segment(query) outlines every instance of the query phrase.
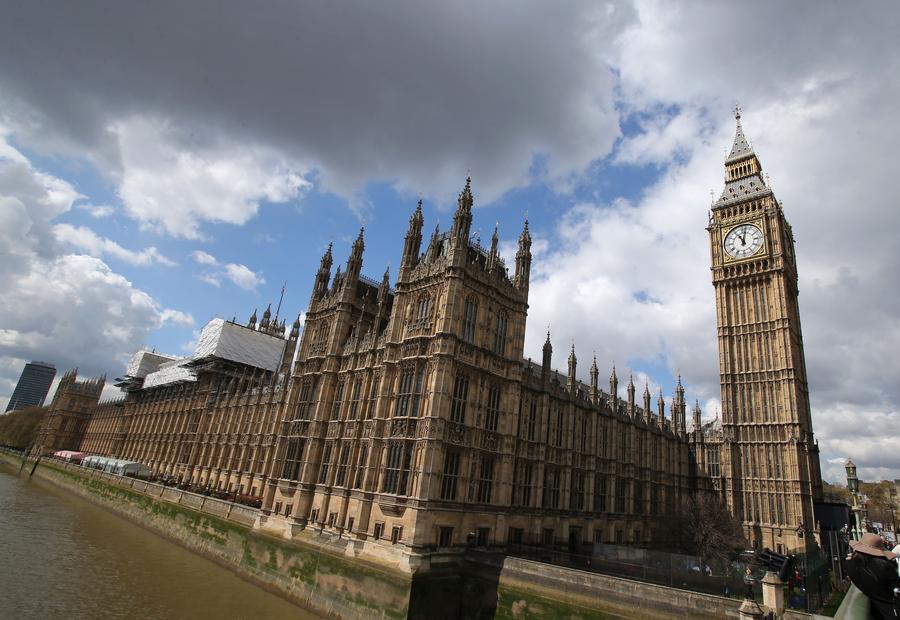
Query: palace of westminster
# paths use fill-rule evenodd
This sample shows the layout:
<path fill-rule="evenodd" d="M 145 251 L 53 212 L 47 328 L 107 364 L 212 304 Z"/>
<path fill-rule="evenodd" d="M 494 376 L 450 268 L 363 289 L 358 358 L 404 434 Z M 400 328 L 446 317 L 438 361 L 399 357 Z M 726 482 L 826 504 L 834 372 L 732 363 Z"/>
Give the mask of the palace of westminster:
<path fill-rule="evenodd" d="M 646 386 L 639 395 L 631 378 L 622 389 L 615 368 L 601 388 L 596 359 L 590 367 L 588 385 L 577 379 L 574 345 L 564 375 L 552 368 L 549 332 L 540 364 L 523 357 L 532 253 L 527 221 L 519 238 L 512 270 L 498 254 L 496 231 L 489 249 L 471 240 L 473 198 L 468 180 L 459 196 L 451 230 L 424 237 L 421 202 L 410 219 L 396 281 L 392 286 L 387 271 L 380 282 L 362 275 L 364 233 L 355 240 L 345 267 L 332 274 L 332 247 L 321 258 L 301 335 L 299 319 L 290 327 L 268 311 L 244 325 L 216 318 L 203 329 L 195 353 L 185 359 L 139 351 L 118 383 L 125 397 L 99 403 L 104 378 L 79 381 L 75 370 L 62 378 L 39 437 L 39 450 L 71 449 L 143 462 L 168 479 L 262 498 L 257 528 L 291 538 L 306 530 L 347 542 L 354 552 L 407 566 L 432 550 L 460 545 L 620 543 L 650 544 L 669 536 L 666 522 L 690 493 L 717 493 L 744 525 L 749 540 L 777 550 L 803 551 L 817 542 L 814 503 L 822 498 L 818 447 L 813 435 L 798 306 L 793 233 L 743 132 L 738 111 L 734 145 L 725 162 L 725 187 L 708 220 L 721 378 L 722 420 L 702 425 L 699 405 L 692 407 L 690 427 L 680 377 L 668 409 L 661 392 L 654 403 Z"/>

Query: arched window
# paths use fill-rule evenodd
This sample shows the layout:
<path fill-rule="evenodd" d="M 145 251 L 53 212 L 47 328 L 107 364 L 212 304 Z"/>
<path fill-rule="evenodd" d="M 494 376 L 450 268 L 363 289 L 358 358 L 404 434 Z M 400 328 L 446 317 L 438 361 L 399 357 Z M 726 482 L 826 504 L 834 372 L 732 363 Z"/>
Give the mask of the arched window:
<path fill-rule="evenodd" d="M 498 355 L 503 355 L 505 351 L 508 318 L 505 312 L 502 312 L 497 314 L 496 318 L 493 348 L 493 352 Z"/>
<path fill-rule="evenodd" d="M 432 301 L 430 297 L 424 294 L 419 300 L 418 304 L 417 313 L 417 320 L 422 321 L 426 320 L 430 316 L 431 312 Z"/>
<path fill-rule="evenodd" d="M 474 298 L 469 298 L 465 300 L 462 322 L 461 338 L 465 341 L 470 343 L 474 343 L 478 307 Z"/>
<path fill-rule="evenodd" d="M 424 374 L 424 369 L 406 368 L 402 372 L 400 377 L 396 400 L 396 405 L 394 417 L 418 417 L 421 404 Z"/>

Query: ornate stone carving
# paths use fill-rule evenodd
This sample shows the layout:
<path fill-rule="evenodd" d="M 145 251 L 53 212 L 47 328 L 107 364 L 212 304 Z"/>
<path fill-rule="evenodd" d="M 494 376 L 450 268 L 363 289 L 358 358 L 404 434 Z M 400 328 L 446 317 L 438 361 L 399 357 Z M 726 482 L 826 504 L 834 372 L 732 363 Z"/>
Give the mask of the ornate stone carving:
<path fill-rule="evenodd" d="M 376 424 L 374 420 L 369 420 L 364 423 L 362 436 L 365 438 L 370 438 L 374 436 L 375 424 Z"/>

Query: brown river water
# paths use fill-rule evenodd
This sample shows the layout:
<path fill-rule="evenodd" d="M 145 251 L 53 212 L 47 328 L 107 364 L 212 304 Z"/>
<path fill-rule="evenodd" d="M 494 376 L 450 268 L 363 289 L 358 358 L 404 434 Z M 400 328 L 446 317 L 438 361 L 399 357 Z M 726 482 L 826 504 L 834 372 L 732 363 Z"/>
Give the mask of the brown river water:
<path fill-rule="evenodd" d="M 230 571 L 89 502 L 38 479 L 27 480 L 27 468 L 20 477 L 13 468 L 0 463 L 0 618 L 28 620 L 159 619 L 282 619 L 311 620 L 319 617 L 241 579 Z"/>

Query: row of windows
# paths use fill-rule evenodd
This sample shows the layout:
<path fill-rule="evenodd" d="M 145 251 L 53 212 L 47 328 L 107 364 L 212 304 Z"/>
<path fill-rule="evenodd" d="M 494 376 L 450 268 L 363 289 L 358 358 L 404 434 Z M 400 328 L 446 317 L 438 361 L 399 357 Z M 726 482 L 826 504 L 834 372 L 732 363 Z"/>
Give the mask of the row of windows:
<path fill-rule="evenodd" d="M 476 330 L 478 311 L 478 304 L 472 299 L 467 299 L 464 304 L 462 323 L 460 336 L 462 340 L 474 344 L 475 342 Z M 492 352 L 498 355 L 505 355 L 506 349 L 508 318 L 505 314 L 501 313 L 496 315 L 495 319 L 493 339 L 491 348 Z"/>
<path fill-rule="evenodd" d="M 450 421 L 458 423 L 465 423 L 465 418 L 467 407 L 469 387 L 469 377 L 463 374 L 458 374 L 455 379 L 451 402 Z M 490 431 L 494 432 L 498 430 L 500 418 L 501 392 L 500 386 L 496 384 L 490 384 L 488 391 L 484 416 L 476 421 L 476 425 Z"/>

